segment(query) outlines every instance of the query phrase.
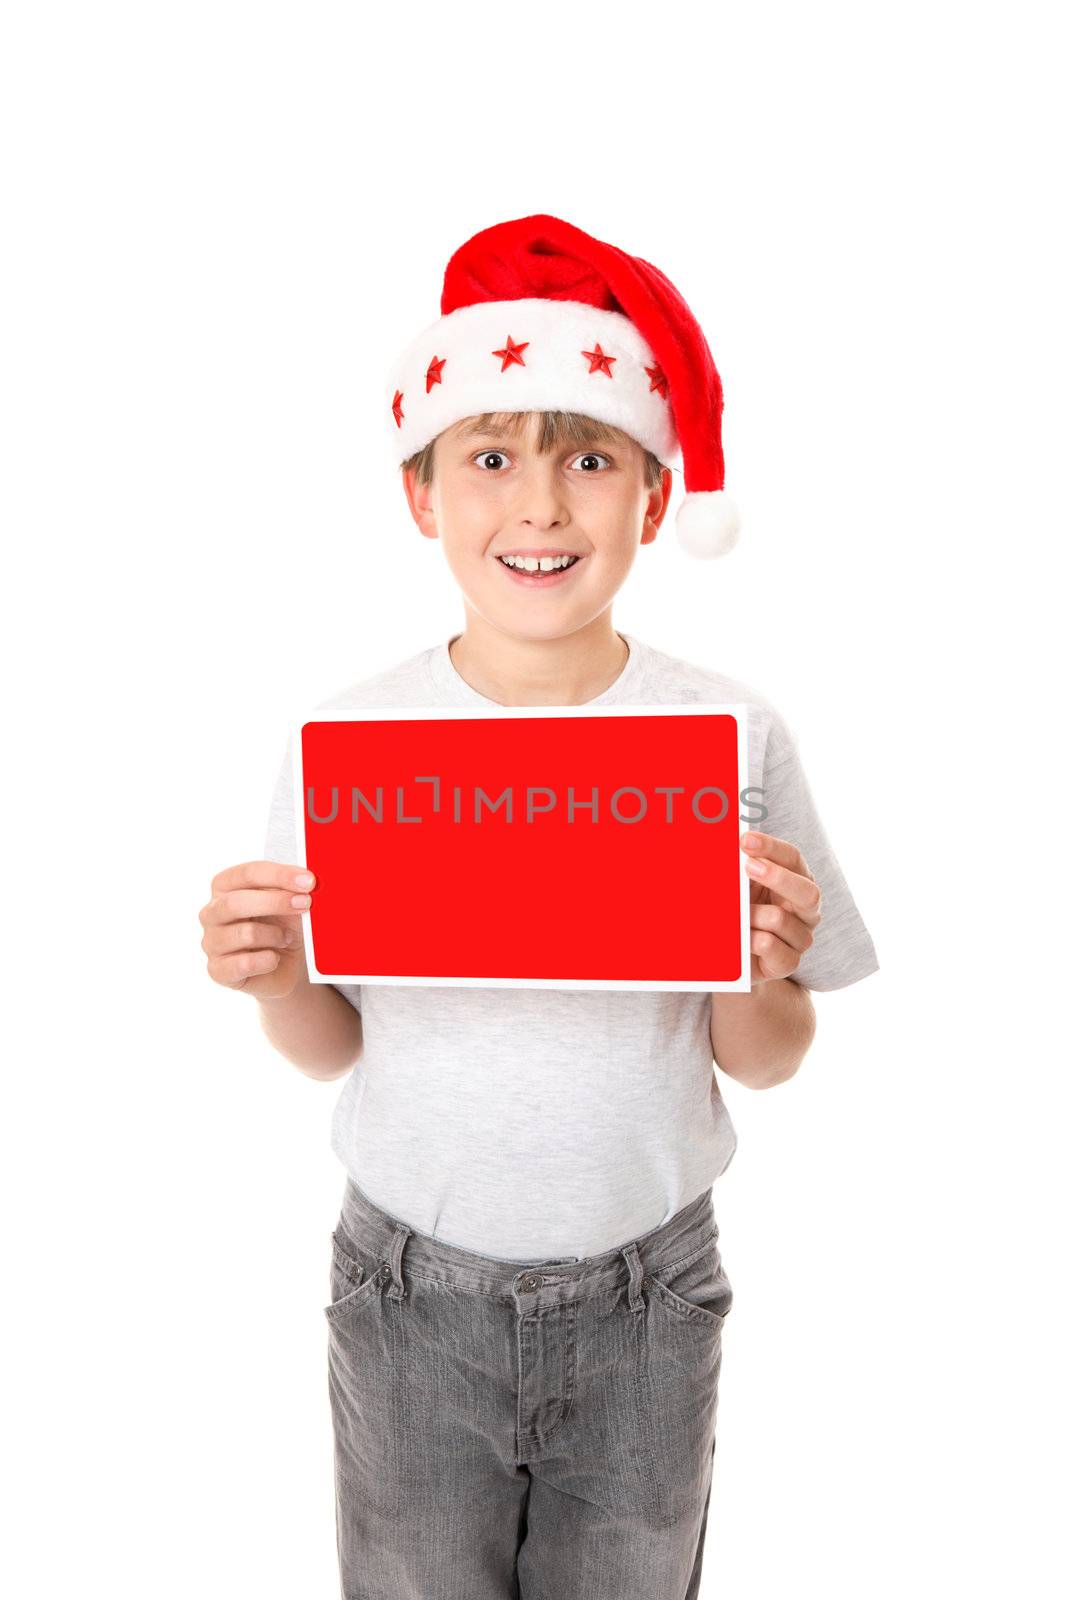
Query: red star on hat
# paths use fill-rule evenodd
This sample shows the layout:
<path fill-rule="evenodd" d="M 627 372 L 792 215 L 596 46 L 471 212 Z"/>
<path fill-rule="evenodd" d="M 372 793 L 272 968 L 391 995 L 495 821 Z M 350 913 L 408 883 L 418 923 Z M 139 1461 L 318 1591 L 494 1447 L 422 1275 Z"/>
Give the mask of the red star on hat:
<path fill-rule="evenodd" d="M 503 357 L 501 372 L 506 371 L 511 364 L 517 364 L 526 366 L 521 353 L 528 347 L 529 341 L 516 345 L 508 334 L 506 347 L 492 351 L 494 356 Z"/>
<path fill-rule="evenodd" d="M 610 364 L 619 358 L 606 355 L 597 341 L 594 351 L 583 350 L 581 353 L 590 360 L 589 375 L 601 370 L 612 377 Z"/>
<path fill-rule="evenodd" d="M 442 383 L 441 371 L 447 359 L 434 356 L 427 369 L 426 378 L 426 392 L 429 393 L 432 385 Z"/>
<path fill-rule="evenodd" d="M 644 369 L 651 380 L 649 392 L 659 392 L 666 398 L 667 384 L 666 378 L 658 364 Z"/>
<path fill-rule="evenodd" d="M 402 397 L 402 391 L 396 390 L 392 403 L 392 411 L 398 428 L 401 424 L 404 414 L 401 408 Z"/>

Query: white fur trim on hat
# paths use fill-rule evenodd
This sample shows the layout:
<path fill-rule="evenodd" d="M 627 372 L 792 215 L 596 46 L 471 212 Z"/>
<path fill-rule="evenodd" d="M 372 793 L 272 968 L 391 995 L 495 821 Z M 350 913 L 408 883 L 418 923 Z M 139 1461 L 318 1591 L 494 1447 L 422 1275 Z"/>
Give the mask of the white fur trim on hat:
<path fill-rule="evenodd" d="M 393 367 L 388 378 L 388 426 L 392 456 L 399 465 L 460 419 L 493 411 L 571 410 L 620 427 L 667 466 L 678 456 L 679 446 L 670 402 L 646 369 L 657 369 L 656 356 L 627 316 L 579 302 L 526 297 L 518 300 L 483 302 L 457 309 L 428 326 Z M 522 348 L 521 359 L 508 361 L 493 352 L 507 348 L 508 338 Z M 597 344 L 610 362 L 599 370 L 582 351 L 595 351 Z"/>

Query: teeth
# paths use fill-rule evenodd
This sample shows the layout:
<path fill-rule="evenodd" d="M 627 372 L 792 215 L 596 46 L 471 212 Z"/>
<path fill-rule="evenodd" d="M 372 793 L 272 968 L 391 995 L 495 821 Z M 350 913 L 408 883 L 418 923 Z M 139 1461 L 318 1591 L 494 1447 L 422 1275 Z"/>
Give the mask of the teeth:
<path fill-rule="evenodd" d="M 573 564 L 579 558 L 575 556 L 547 557 L 539 558 L 518 556 L 514 557 L 503 556 L 499 558 L 507 565 L 517 570 L 548 572 L 554 570 L 563 569 Z"/>

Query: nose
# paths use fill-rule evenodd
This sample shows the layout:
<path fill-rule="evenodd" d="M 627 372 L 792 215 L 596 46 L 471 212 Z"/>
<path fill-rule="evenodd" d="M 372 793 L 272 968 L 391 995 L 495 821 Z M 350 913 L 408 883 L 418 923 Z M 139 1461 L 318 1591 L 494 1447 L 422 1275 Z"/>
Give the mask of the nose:
<path fill-rule="evenodd" d="M 546 461 L 543 469 L 531 474 L 524 485 L 520 503 L 521 525 L 537 529 L 549 529 L 565 526 L 569 521 L 564 495 L 556 477 L 554 465 Z"/>

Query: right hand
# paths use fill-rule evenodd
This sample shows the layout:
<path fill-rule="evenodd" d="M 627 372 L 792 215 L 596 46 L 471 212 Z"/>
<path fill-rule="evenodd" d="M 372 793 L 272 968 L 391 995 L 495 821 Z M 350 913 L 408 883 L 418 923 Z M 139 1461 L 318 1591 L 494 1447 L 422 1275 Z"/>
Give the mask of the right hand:
<path fill-rule="evenodd" d="M 205 931 L 201 943 L 208 957 L 208 973 L 215 982 L 265 999 L 284 998 L 308 979 L 301 923 L 301 908 L 292 906 L 292 896 L 301 894 L 310 907 L 309 887 L 298 881 L 306 869 L 267 861 L 251 861 L 222 870 L 211 880 L 211 900 L 200 910 L 199 919 Z"/>

